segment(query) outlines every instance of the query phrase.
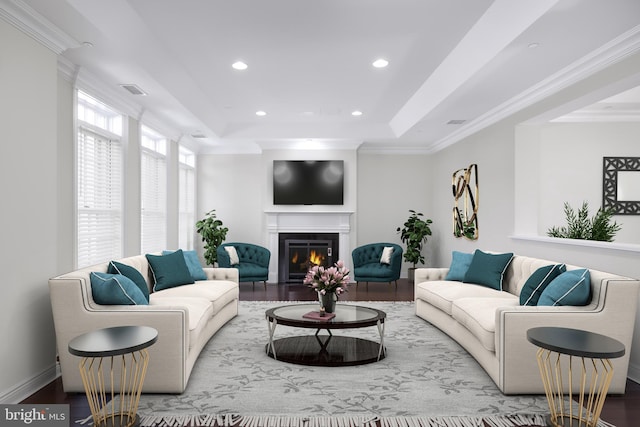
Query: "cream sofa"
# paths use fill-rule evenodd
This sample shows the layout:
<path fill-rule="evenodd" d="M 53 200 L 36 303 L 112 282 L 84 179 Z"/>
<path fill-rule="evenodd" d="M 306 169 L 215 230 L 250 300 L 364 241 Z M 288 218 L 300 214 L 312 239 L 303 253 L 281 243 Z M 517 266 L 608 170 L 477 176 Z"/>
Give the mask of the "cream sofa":
<path fill-rule="evenodd" d="M 536 358 L 537 347 L 527 341 L 526 334 L 528 329 L 541 326 L 555 326 L 587 330 L 612 337 L 622 342 L 627 350 L 623 357 L 612 360 L 614 367 L 614 376 L 609 391 L 612 395 L 625 393 L 626 380 L 637 307 L 640 281 L 590 269 L 592 298 L 590 304 L 585 306 L 520 306 L 518 296 L 524 284 L 531 274 L 539 268 L 556 262 L 515 255 L 506 270 L 503 285 L 503 292 L 478 285 L 445 280 L 449 268 L 418 268 L 415 273 L 415 300 L 416 314 L 437 327 L 454 339 L 474 357 L 504 394 L 535 394 L 544 393 Z M 581 267 L 567 265 L 567 271 Z"/>
<path fill-rule="evenodd" d="M 90 272 L 107 272 L 108 262 L 79 270 L 50 279 L 49 286 L 64 392 L 84 392 L 78 365 L 80 358 L 69 354 L 68 343 L 75 337 L 86 332 L 101 328 L 128 325 L 145 325 L 158 329 L 158 341 L 149 348 L 150 359 L 143 392 L 180 393 L 184 391 L 192 369 L 200 352 L 208 341 L 224 324 L 237 315 L 239 290 L 237 268 L 204 268 L 207 280 L 150 293 L 149 305 L 99 305 L 93 299 L 90 278 Z M 143 255 L 116 260 L 135 268 L 142 274 L 151 290 L 152 285 L 147 258 Z"/>

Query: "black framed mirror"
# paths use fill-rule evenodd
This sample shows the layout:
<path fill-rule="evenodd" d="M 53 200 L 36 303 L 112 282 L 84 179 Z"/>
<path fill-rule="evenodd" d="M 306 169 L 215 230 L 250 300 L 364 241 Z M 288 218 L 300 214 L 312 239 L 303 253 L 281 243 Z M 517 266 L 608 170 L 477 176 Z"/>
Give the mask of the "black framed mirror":
<path fill-rule="evenodd" d="M 640 215 L 640 157 L 603 157 L 603 196 L 602 209 L 609 209 L 616 215 Z"/>

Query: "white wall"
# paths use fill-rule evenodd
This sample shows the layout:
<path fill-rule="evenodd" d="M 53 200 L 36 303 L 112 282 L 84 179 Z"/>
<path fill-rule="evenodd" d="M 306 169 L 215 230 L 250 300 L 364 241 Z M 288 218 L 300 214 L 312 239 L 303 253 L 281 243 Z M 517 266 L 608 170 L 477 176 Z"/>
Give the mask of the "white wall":
<path fill-rule="evenodd" d="M 577 211 L 584 201 L 588 201 L 590 216 L 594 215 L 602 204 L 603 157 L 619 156 L 624 157 L 640 157 L 639 139 L 640 131 L 640 123 L 629 122 L 625 123 L 599 123 L 552 123 L 542 126 L 540 130 L 540 175 L 539 198 L 545 202 L 538 204 L 538 234 L 546 235 L 547 230 L 553 226 L 566 226 L 566 221 L 563 210 L 564 202 L 568 202 Z M 614 242 L 640 244 L 640 215 L 617 215 L 612 219 L 623 227 L 616 236 Z"/>
<path fill-rule="evenodd" d="M 1 211 L 2 243 L 0 248 L 3 276 L 1 283 L 3 308 L 0 312 L 0 364 L 2 371 L 0 378 L 0 401 L 9 401 L 31 382 L 42 381 L 43 377 L 51 379 L 55 371 L 55 342 L 47 280 L 58 271 L 58 217 L 65 214 L 64 209 L 58 209 L 58 176 L 57 107 L 58 97 L 57 58 L 55 54 L 0 19 L 0 94 L 0 125 L 3 141 L 0 145 L 0 181 L 3 202 Z"/>
<path fill-rule="evenodd" d="M 423 213 L 425 218 L 432 219 L 438 208 L 431 204 L 432 180 L 432 162 L 430 156 L 422 154 L 397 155 L 366 152 L 358 152 L 358 187 L 356 217 L 356 225 L 358 238 L 353 247 L 370 243 L 381 242 L 397 243 L 404 247 L 396 230 L 402 226 L 410 214 L 410 209 Z M 432 255 L 432 248 L 437 237 L 439 227 L 433 225 L 434 236 L 429 237 L 423 252 L 425 256 L 425 266 L 435 266 Z M 401 272 L 401 277 L 406 277 L 409 264 L 405 262 Z"/>

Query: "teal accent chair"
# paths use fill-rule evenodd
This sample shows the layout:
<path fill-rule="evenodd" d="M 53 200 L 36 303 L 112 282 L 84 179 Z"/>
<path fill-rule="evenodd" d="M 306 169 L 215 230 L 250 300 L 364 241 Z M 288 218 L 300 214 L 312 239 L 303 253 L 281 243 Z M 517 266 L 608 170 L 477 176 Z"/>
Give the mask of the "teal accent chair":
<path fill-rule="evenodd" d="M 263 281 L 266 290 L 266 284 L 269 273 L 270 251 L 266 248 L 254 244 L 235 242 L 221 244 L 217 249 L 217 261 L 219 267 L 226 267 L 237 268 L 239 272 L 239 282 L 251 282 L 255 288 L 255 281 Z M 234 246 L 238 255 L 239 264 L 232 265 L 228 252 L 224 248 L 228 246 Z"/>
<path fill-rule="evenodd" d="M 353 276 L 357 286 L 362 281 L 366 282 L 368 287 L 368 282 L 395 282 L 397 289 L 397 281 L 400 277 L 403 251 L 401 246 L 393 243 L 371 243 L 356 248 L 352 251 L 353 267 Z M 393 251 L 391 255 L 389 264 L 381 263 L 380 261 L 384 247 L 394 247 Z"/>

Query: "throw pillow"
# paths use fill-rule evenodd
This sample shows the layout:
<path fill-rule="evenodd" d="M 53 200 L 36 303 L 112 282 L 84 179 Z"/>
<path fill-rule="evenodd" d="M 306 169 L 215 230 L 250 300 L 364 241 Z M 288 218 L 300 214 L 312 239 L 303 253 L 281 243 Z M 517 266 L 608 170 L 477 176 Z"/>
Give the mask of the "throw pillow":
<path fill-rule="evenodd" d="M 118 274 L 113 274 L 96 272 L 92 272 L 90 276 L 92 295 L 95 302 L 104 305 L 148 305 L 148 301 L 134 282 L 125 276 Z"/>
<path fill-rule="evenodd" d="M 226 246 L 224 247 L 228 254 L 230 258 L 230 263 L 231 265 L 235 265 L 239 264 L 239 258 L 235 247 L 233 246 Z"/>
<path fill-rule="evenodd" d="M 453 251 L 451 264 L 448 272 L 444 280 L 459 281 L 463 281 L 466 273 L 471 263 L 473 257 L 473 253 L 466 253 L 455 251 Z"/>
<path fill-rule="evenodd" d="M 391 256 L 393 252 L 394 247 L 384 247 L 380 260 L 380 263 L 385 264 L 390 264 L 391 262 Z"/>
<path fill-rule="evenodd" d="M 591 296 L 590 275 L 588 269 L 577 269 L 564 272 L 557 277 L 549 284 L 540 297 L 538 302 L 538 306 L 558 306 L 562 305 L 577 306 L 582 306 L 586 305 L 590 302 Z"/>
<path fill-rule="evenodd" d="M 513 253 L 493 254 L 486 253 L 479 250 L 475 250 L 471 263 L 464 277 L 464 282 L 477 284 L 489 287 L 498 290 L 502 290 L 503 278 L 506 270 L 513 257 Z"/>
<path fill-rule="evenodd" d="M 207 278 L 206 274 L 203 269 L 197 254 L 195 250 L 188 251 L 183 251 L 184 258 L 189 271 L 194 281 L 201 280 L 206 280 Z M 162 255 L 167 255 L 172 253 L 175 251 L 163 251 Z"/>
<path fill-rule="evenodd" d="M 114 274 L 119 274 L 124 276 L 134 282 L 143 294 L 147 302 L 149 301 L 149 289 L 145 279 L 139 271 L 135 268 L 131 266 L 123 264 L 119 262 L 115 261 L 111 261 L 108 266 L 107 273 Z"/>
<path fill-rule="evenodd" d="M 556 265 L 550 265 L 538 268 L 526 281 L 520 293 L 520 305 L 536 306 L 542 293 L 552 280 L 562 273 L 566 272 L 566 266 L 563 264 L 558 264 Z"/>
<path fill-rule="evenodd" d="M 145 255 L 149 263 L 154 281 L 153 292 L 182 285 L 194 283 L 185 261 L 182 249 L 169 254 L 160 256 L 147 254 Z"/>

